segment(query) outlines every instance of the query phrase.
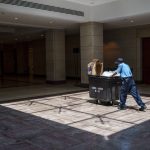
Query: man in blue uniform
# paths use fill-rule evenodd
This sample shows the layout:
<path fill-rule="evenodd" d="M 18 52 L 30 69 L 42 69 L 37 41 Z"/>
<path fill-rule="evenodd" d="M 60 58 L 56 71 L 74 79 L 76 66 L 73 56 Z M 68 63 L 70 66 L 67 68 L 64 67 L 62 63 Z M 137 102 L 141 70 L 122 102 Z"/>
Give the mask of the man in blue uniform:
<path fill-rule="evenodd" d="M 141 99 L 141 98 L 137 89 L 134 79 L 133 79 L 131 70 L 129 66 L 125 63 L 124 62 L 123 58 L 118 58 L 116 62 L 114 63 L 118 65 L 117 69 L 116 69 L 114 74 L 112 76 L 116 75 L 118 73 L 120 74 L 121 80 L 120 97 L 120 104 L 118 108 L 121 110 L 125 109 L 126 107 L 126 102 L 127 94 L 130 93 L 134 98 L 138 105 L 140 106 L 139 111 L 144 111 L 146 108 L 146 106 Z"/>

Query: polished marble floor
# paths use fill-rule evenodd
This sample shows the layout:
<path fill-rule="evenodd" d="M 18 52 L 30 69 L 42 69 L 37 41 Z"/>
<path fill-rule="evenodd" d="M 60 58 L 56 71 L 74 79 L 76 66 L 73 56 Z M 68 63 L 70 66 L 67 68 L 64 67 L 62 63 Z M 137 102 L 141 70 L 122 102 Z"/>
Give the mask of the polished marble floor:
<path fill-rule="evenodd" d="M 150 150 L 149 142 L 150 143 L 150 97 L 142 96 L 143 101 L 147 104 L 148 108 L 145 112 L 138 111 L 138 107 L 132 97 L 128 95 L 127 101 L 128 109 L 126 110 L 119 111 L 116 106 L 101 105 L 95 104 L 93 99 L 89 98 L 89 94 L 87 90 L 86 92 L 81 92 L 56 96 L 49 96 L 41 98 L 35 98 L 23 101 L 14 102 L 8 103 L 4 103 L 0 105 L 0 150 Z"/>
<path fill-rule="evenodd" d="M 112 106 L 95 104 L 95 100 L 89 97 L 88 89 L 80 87 L 72 81 L 67 82 L 66 84 L 58 85 L 49 85 L 39 80 L 32 84 L 29 81 L 28 85 L 10 86 L 0 88 L 0 99 L 2 103 L 0 105 L 0 150 L 150 150 L 150 109 L 150 85 L 137 85 L 142 96 L 143 101 L 145 102 L 148 108 L 145 112 L 138 111 L 138 107 L 133 98 L 128 94 L 127 103 L 128 109 L 120 111 L 118 110 L 116 105 Z"/>

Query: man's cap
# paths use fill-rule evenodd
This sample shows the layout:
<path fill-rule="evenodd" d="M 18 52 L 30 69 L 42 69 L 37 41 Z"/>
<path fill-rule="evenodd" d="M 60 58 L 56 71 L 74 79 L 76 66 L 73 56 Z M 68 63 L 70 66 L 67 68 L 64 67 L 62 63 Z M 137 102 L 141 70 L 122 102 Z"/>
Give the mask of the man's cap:
<path fill-rule="evenodd" d="M 124 62 L 123 58 L 118 58 L 115 62 L 115 64 L 119 64 L 123 62 Z"/>
<path fill-rule="evenodd" d="M 123 62 L 124 61 L 123 58 L 118 58 L 117 61 L 119 62 Z"/>

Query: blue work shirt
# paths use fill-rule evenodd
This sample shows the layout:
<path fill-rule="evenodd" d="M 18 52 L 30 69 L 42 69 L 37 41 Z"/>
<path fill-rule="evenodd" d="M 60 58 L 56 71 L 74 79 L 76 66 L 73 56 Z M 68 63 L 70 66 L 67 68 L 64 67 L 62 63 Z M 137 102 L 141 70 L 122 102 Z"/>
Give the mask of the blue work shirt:
<path fill-rule="evenodd" d="M 132 73 L 130 68 L 127 64 L 123 63 L 120 63 L 118 66 L 117 70 L 115 71 L 118 73 L 119 73 L 121 78 L 132 77 Z"/>

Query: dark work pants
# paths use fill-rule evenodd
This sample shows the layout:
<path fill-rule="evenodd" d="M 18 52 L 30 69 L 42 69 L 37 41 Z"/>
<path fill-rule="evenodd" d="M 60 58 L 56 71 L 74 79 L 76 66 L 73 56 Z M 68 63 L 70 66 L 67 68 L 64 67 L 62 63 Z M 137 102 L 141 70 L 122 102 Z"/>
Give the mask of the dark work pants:
<path fill-rule="evenodd" d="M 131 77 L 127 78 L 122 78 L 122 84 L 120 90 L 120 106 L 125 106 L 127 95 L 129 93 L 132 95 L 139 106 L 143 106 L 145 105 L 142 101 L 136 86 L 134 79 Z"/>

